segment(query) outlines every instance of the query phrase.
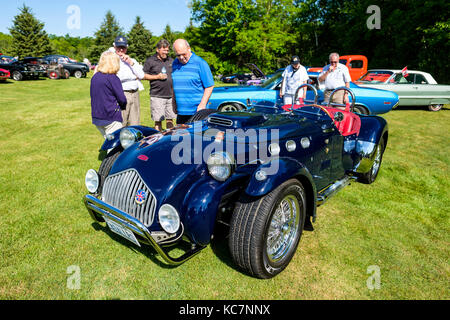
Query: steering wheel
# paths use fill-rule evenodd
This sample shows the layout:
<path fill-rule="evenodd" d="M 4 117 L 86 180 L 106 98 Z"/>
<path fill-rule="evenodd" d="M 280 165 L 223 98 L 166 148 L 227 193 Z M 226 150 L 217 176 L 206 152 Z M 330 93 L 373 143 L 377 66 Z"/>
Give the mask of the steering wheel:
<path fill-rule="evenodd" d="M 349 111 L 354 112 L 355 98 L 355 96 L 352 90 L 344 86 L 343 86 L 335 89 L 331 94 L 329 100 L 328 107 L 337 106 L 344 107 L 345 109 L 345 111 Z M 338 91 L 341 91 L 339 90 L 344 90 L 350 93 L 350 94 L 352 98 L 352 103 L 347 105 L 348 104 L 335 103 L 331 102 L 332 100 L 333 95 Z"/>

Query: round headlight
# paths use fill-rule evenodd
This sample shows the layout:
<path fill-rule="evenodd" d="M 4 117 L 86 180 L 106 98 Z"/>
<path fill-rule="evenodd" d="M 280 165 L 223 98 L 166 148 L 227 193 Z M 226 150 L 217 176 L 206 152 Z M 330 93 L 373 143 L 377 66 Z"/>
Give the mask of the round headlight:
<path fill-rule="evenodd" d="M 165 231 L 170 234 L 176 233 L 178 230 L 180 226 L 180 219 L 177 210 L 172 206 L 168 204 L 163 204 L 159 210 L 158 214 L 159 218 L 159 222 L 164 231 Z"/>
<path fill-rule="evenodd" d="M 85 184 L 87 188 L 90 193 L 94 193 L 97 191 L 99 184 L 99 177 L 97 173 L 94 169 L 89 169 L 86 174 L 85 179 Z"/>
<path fill-rule="evenodd" d="M 218 152 L 210 155 L 207 161 L 208 170 L 211 176 L 215 179 L 219 181 L 224 181 L 229 178 L 232 172 L 232 166 L 233 162 L 227 152 Z"/>
<path fill-rule="evenodd" d="M 131 128 L 125 128 L 121 130 L 120 135 L 120 141 L 123 148 L 126 149 L 137 141 L 142 137 L 142 133 L 139 131 L 135 129 Z"/>

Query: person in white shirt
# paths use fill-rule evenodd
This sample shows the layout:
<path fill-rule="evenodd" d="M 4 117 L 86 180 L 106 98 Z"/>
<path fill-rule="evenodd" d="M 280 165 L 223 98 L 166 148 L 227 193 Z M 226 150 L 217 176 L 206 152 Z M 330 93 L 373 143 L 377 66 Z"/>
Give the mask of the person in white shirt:
<path fill-rule="evenodd" d="M 143 66 L 138 63 L 135 59 L 130 58 L 127 54 L 128 43 L 126 38 L 123 36 L 117 36 L 113 44 L 115 46 L 108 51 L 115 51 L 120 58 L 120 69 L 117 75 L 121 81 L 124 92 L 127 99 L 127 105 L 126 110 L 122 110 L 123 126 L 140 125 L 140 106 L 139 91 L 145 90 L 141 82 L 145 75 L 143 70 Z"/>
<path fill-rule="evenodd" d="M 291 65 L 287 66 L 282 75 L 283 80 L 282 81 L 280 92 L 280 97 L 283 98 L 283 104 L 286 105 L 294 103 L 293 99 L 296 91 L 300 85 L 305 84 L 309 78 L 305 67 L 300 64 L 299 56 L 293 56 L 291 60 Z M 306 88 L 304 88 L 302 93 L 299 93 L 299 103 L 302 104 L 306 96 Z"/>
<path fill-rule="evenodd" d="M 325 82 L 324 101 L 328 103 L 332 91 L 339 87 L 345 86 L 345 87 L 349 88 L 351 79 L 348 68 L 344 65 L 339 62 L 339 53 L 330 53 L 329 58 L 330 64 L 324 67 L 322 71 L 319 76 L 319 82 Z M 349 102 L 348 97 L 347 91 L 341 90 L 334 94 L 332 102 L 341 104 Z"/>

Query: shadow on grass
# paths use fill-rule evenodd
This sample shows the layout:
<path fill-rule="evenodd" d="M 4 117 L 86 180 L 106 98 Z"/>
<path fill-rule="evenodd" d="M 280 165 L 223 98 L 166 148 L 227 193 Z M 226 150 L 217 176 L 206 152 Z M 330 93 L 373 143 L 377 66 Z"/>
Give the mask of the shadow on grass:
<path fill-rule="evenodd" d="M 428 106 L 398 106 L 398 107 L 392 110 L 391 112 L 394 111 L 429 111 L 428 108 Z M 450 104 L 444 104 L 441 110 L 435 112 L 437 113 L 441 111 L 450 110 Z M 432 112 L 431 110 L 430 112 Z"/>
<path fill-rule="evenodd" d="M 158 258 L 158 254 L 152 246 L 141 243 L 142 247 L 139 247 L 127 240 L 113 232 L 105 225 L 105 226 L 95 222 L 90 225 L 97 231 L 101 231 L 109 236 L 115 241 L 128 248 L 136 253 L 142 254 L 148 258 L 154 263 L 163 268 L 168 269 L 172 269 L 178 266 L 169 265 Z"/>
<path fill-rule="evenodd" d="M 224 263 L 229 267 L 241 273 L 246 273 L 236 265 L 232 259 L 231 254 L 229 250 L 228 241 L 229 227 L 221 224 L 217 224 L 214 233 L 214 238 L 210 244 L 212 250 L 217 257 Z"/>

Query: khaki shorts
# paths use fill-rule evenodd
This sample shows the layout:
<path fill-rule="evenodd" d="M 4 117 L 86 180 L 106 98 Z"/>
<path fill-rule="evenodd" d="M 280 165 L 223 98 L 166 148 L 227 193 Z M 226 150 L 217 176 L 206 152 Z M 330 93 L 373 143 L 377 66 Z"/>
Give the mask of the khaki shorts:
<path fill-rule="evenodd" d="M 151 97 L 150 102 L 151 116 L 153 121 L 162 121 L 165 119 L 171 120 L 176 119 L 176 115 L 173 110 L 172 99 L 173 98 L 167 98 Z"/>
<path fill-rule="evenodd" d="M 139 91 L 131 92 L 124 91 L 127 101 L 127 105 L 125 110 L 122 110 L 122 115 L 123 121 L 122 123 L 124 127 L 129 126 L 139 125 L 140 123 L 140 100 Z"/>
<path fill-rule="evenodd" d="M 106 135 L 110 134 L 123 127 L 121 122 L 115 121 L 110 124 L 106 126 L 96 126 L 97 128 L 106 140 Z"/>

